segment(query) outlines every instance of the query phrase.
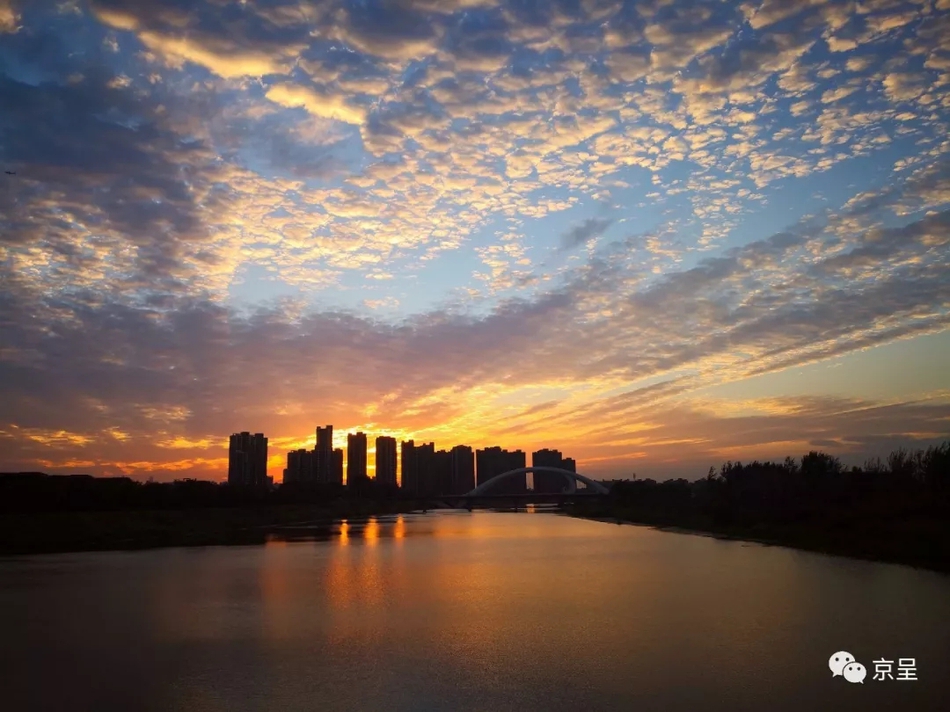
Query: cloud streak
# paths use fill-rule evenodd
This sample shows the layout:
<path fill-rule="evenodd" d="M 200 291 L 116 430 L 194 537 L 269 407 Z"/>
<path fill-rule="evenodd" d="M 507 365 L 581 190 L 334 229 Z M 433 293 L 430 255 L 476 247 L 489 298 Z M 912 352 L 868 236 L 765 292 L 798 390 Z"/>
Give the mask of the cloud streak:
<path fill-rule="evenodd" d="M 948 294 L 950 54 L 950 7 L 908 0 L 862 6 L 843 3 L 604 2 L 523 4 L 475 0 L 375 4 L 270 0 L 233 4 L 96 0 L 73 10 L 55 3 L 0 2 L 0 162 L 18 175 L 0 189 L 0 432 L 10 468 L 92 461 L 98 470 L 220 476 L 217 443 L 233 429 L 264 429 L 289 448 L 319 422 L 478 445 L 553 446 L 581 454 L 604 475 L 623 471 L 633 461 L 654 469 L 743 449 L 761 452 L 831 441 L 856 457 L 871 447 L 871 436 L 928 440 L 940 430 L 945 396 L 915 406 L 928 393 L 908 392 L 900 403 L 877 403 L 861 389 L 844 398 L 819 391 L 799 401 L 750 396 L 748 422 L 712 413 L 703 391 L 946 331 Z M 927 392 L 942 394 L 950 385 L 934 374 Z M 730 424 L 752 427 L 747 439 L 729 435 Z M 881 413 L 873 425 L 856 412 Z M 608 243 L 611 229 L 629 237 Z"/>
<path fill-rule="evenodd" d="M 564 250 L 569 250 L 585 244 L 603 235 L 613 222 L 611 219 L 599 218 L 588 218 L 580 224 L 566 231 L 561 237 L 561 248 Z"/>

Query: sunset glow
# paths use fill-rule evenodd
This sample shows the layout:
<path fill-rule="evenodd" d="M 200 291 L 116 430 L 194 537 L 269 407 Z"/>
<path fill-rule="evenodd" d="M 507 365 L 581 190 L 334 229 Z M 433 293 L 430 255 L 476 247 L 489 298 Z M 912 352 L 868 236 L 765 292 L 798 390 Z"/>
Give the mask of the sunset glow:
<path fill-rule="evenodd" d="M 316 425 L 334 424 L 334 447 L 345 448 L 348 431 L 368 434 L 370 476 L 376 435 L 454 446 L 560 449 L 591 477 L 699 477 L 726 459 L 782 458 L 820 448 L 854 464 L 899 446 L 925 447 L 948 438 L 950 419 L 950 0 L 549 1 L 451 0 L 344 1 L 0 0 L 0 470 L 124 474 L 140 479 L 227 478 L 228 435 L 245 430 L 269 436 L 269 474 L 279 481 L 288 450 L 313 447 Z"/>

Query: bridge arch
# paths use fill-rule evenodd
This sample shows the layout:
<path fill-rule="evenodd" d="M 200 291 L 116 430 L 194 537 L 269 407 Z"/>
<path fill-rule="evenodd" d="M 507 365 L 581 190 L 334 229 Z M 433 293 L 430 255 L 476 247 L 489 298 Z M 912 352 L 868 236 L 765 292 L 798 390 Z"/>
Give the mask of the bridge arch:
<path fill-rule="evenodd" d="M 479 485 L 464 496 L 478 496 L 491 493 L 488 491 L 497 483 L 508 478 L 532 472 L 549 472 L 561 475 L 570 483 L 569 495 L 575 493 L 577 482 L 583 482 L 592 493 L 601 494 L 609 494 L 609 489 L 602 484 L 577 473 L 561 468 L 546 466 L 531 466 L 527 467 L 514 469 L 496 476 Z"/>

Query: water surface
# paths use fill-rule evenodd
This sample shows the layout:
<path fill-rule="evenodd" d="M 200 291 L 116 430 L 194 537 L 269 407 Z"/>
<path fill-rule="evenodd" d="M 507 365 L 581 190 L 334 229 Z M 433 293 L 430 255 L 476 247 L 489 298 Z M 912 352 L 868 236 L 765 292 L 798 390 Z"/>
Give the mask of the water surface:
<path fill-rule="evenodd" d="M 272 542 L 266 546 L 201 548 L 18 557 L 0 561 L 0 710 L 180 710 L 188 712 L 282 710 L 518 710 L 949 710 L 950 702 L 950 577 L 897 565 L 850 560 L 794 550 L 537 513 L 426 513 L 342 524 L 314 540 Z M 918 681 L 874 681 L 872 659 L 916 657 Z M 863 685 L 832 677 L 826 663 L 831 652 L 847 650 L 870 669 Z"/>

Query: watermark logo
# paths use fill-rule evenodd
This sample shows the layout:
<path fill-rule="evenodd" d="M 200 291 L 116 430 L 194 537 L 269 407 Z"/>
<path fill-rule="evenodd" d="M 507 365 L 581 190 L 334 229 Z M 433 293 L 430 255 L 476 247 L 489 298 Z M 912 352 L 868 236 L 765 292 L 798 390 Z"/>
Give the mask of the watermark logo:
<path fill-rule="evenodd" d="M 856 662 L 852 662 L 844 667 L 842 675 L 850 683 L 863 683 L 867 675 L 867 670 L 863 664 Z"/>
<path fill-rule="evenodd" d="M 829 667 L 833 673 L 833 677 L 840 676 L 843 674 L 844 667 L 850 663 L 854 663 L 856 658 L 846 651 L 839 651 L 832 655 L 829 660 Z"/>
<path fill-rule="evenodd" d="M 916 675 L 916 658 L 898 658 L 896 676 L 893 668 L 895 660 L 882 659 L 872 661 L 874 666 L 874 673 L 872 680 L 878 681 L 893 680 L 913 681 L 918 679 Z M 856 661 L 853 655 L 845 651 L 840 651 L 833 654 L 829 659 L 828 665 L 834 677 L 841 676 L 850 683 L 863 683 L 867 675 L 867 668 L 861 663 Z"/>

